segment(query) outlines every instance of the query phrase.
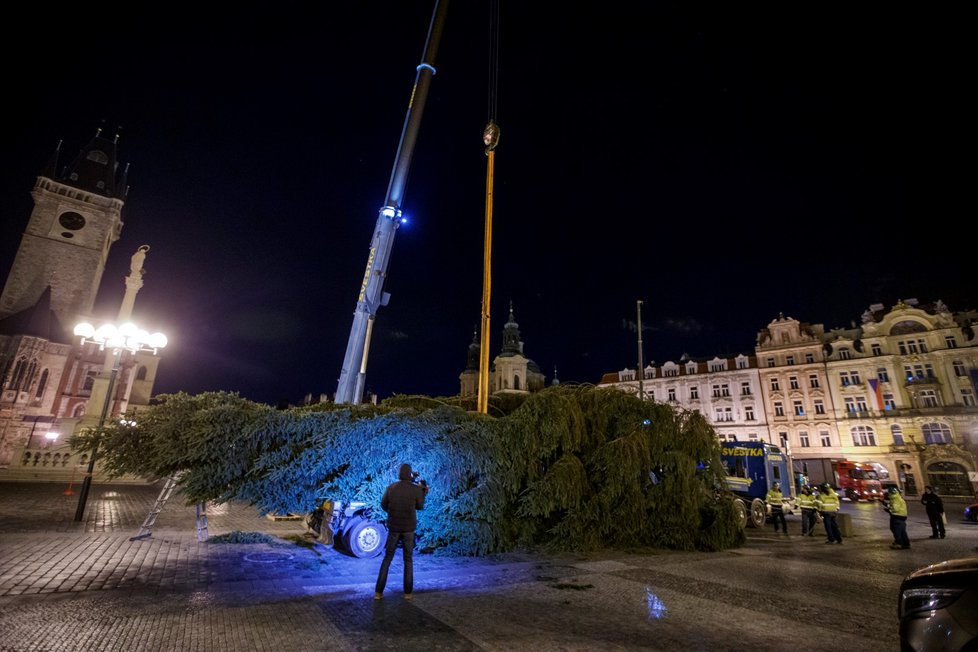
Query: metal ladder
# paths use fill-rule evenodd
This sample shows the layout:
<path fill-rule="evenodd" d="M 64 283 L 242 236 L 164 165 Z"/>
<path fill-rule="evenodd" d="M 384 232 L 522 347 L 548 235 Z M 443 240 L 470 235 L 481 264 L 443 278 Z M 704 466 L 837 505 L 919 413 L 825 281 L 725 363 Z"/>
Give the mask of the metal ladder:
<path fill-rule="evenodd" d="M 168 477 L 154 505 L 144 521 L 137 535 L 130 537 L 129 541 L 133 541 L 147 538 L 152 535 L 152 528 L 155 523 L 158 516 L 166 502 L 170 497 L 178 482 L 181 473 L 176 473 Z M 198 537 L 199 535 L 199 525 L 198 527 Z"/>

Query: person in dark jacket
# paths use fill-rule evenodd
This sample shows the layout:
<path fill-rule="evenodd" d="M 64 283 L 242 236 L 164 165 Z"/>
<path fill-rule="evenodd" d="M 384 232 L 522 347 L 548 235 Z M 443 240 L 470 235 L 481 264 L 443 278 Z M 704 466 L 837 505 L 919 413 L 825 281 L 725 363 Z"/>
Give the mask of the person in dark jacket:
<path fill-rule="evenodd" d="M 404 598 L 410 600 L 413 596 L 413 552 L 415 545 L 415 533 L 417 521 L 416 511 L 424 508 L 425 497 L 428 491 L 428 484 L 422 479 L 417 485 L 413 481 L 415 477 L 410 464 L 405 463 L 400 466 L 398 481 L 388 486 L 381 500 L 381 506 L 388 514 L 387 522 L 388 534 L 384 556 L 375 587 L 375 600 L 382 599 L 388 576 L 389 568 L 394 557 L 398 543 L 402 543 Z"/>
<path fill-rule="evenodd" d="M 926 486 L 925 491 L 921 499 L 922 504 L 924 504 L 926 511 L 932 530 L 932 539 L 945 538 L 944 511 L 942 498 L 937 494 L 935 487 L 930 486 Z"/>

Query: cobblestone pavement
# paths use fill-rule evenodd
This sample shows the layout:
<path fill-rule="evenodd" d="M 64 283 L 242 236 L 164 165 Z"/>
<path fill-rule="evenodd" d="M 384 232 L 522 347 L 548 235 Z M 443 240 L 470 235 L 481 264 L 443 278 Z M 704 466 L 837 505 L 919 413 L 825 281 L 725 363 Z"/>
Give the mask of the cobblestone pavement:
<path fill-rule="evenodd" d="M 799 537 L 800 523 L 788 517 L 793 536 L 775 535 L 772 530 L 748 530 L 747 546 L 718 553 L 685 553 L 649 550 L 572 555 L 507 554 L 475 559 L 416 555 L 414 601 L 405 601 L 399 587 L 402 568 L 396 559 L 383 601 L 372 600 L 379 559 L 354 559 L 315 542 L 298 520 L 271 520 L 239 503 L 208 508 L 208 534 L 212 537 L 235 532 L 272 534 L 271 542 L 250 544 L 197 542 L 194 510 L 176 492 L 160 514 L 149 538 L 134 540 L 162 485 L 92 485 L 84 522 L 73 521 L 78 495 L 65 496 L 65 485 L 42 483 L 0 483 L 0 650 L 276 651 L 290 650 L 652 650 L 838 650 L 840 642 L 860 651 L 897 650 L 896 593 L 901 577 L 914 568 L 943 559 L 975 555 L 978 525 L 960 520 L 961 506 L 949 504 L 948 539 L 931 541 L 925 516 L 911 500 L 911 551 L 890 551 L 885 516 L 877 506 L 843 503 L 854 530 L 842 546 L 825 544 L 821 537 Z"/>

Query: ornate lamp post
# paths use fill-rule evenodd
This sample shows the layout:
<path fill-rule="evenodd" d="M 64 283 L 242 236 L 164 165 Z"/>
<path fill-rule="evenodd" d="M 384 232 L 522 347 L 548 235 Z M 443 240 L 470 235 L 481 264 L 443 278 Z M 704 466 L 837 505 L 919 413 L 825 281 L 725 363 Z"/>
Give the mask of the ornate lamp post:
<path fill-rule="evenodd" d="M 97 433 L 79 495 L 74 521 L 82 521 L 93 474 L 102 431 L 112 402 L 113 387 L 119 371 L 122 354 L 126 351 L 133 353 L 144 351 L 150 351 L 154 354 L 168 343 L 166 336 L 159 332 L 151 334 L 139 328 L 130 322 L 126 322 L 117 327 L 113 324 L 104 324 L 97 329 L 88 323 L 81 323 L 75 326 L 74 334 L 80 337 L 82 345 L 91 342 L 97 343 L 100 350 L 107 350 L 113 362 L 105 397 L 97 427 Z"/>

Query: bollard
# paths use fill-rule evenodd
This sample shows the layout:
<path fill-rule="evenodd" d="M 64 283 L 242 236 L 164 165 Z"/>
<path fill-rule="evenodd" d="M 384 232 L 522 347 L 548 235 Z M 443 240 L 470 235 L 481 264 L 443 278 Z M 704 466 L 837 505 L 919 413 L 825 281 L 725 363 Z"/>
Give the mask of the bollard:
<path fill-rule="evenodd" d="M 852 523 L 851 514 L 839 512 L 837 515 L 837 521 L 841 535 L 845 538 L 852 536 Z"/>

